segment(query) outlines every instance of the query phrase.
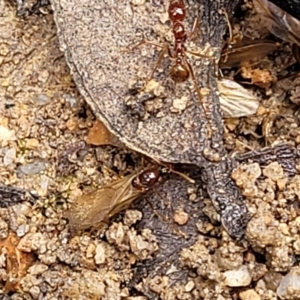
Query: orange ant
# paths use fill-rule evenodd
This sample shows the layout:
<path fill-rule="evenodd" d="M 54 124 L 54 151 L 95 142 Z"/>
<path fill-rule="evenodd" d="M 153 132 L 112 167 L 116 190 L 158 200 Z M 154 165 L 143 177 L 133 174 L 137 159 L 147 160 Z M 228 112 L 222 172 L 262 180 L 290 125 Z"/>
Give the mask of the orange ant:
<path fill-rule="evenodd" d="M 173 32 L 175 40 L 173 51 L 173 53 L 168 45 L 161 45 L 151 41 L 145 40 L 142 41 L 132 48 L 131 51 L 140 46 L 144 44 L 148 44 L 162 49 L 162 50 L 154 68 L 153 69 L 151 74 L 147 80 L 144 88 L 153 77 L 154 73 L 159 66 L 165 54 L 168 53 L 168 55 L 174 62 L 174 63 L 170 70 L 170 76 L 172 80 L 176 83 L 183 83 L 191 76 L 195 86 L 198 95 L 200 100 L 202 98 L 191 64 L 187 61 L 186 52 L 195 56 L 212 60 L 215 67 L 215 60 L 213 57 L 204 55 L 187 50 L 185 46 L 185 42 L 193 36 L 196 30 L 198 22 L 198 19 L 196 18 L 193 24 L 192 29 L 189 35 L 187 35 L 183 22 L 186 16 L 186 8 L 183 0 L 171 0 L 168 9 L 168 14 L 169 18 L 173 24 Z"/>

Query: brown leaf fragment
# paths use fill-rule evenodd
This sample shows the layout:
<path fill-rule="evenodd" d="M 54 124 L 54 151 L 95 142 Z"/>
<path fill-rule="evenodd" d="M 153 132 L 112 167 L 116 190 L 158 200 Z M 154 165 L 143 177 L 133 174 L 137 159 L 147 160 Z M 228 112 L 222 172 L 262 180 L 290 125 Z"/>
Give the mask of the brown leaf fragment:
<path fill-rule="evenodd" d="M 87 139 L 87 143 L 90 144 L 97 146 L 103 145 L 107 145 L 120 146 L 120 142 L 118 140 L 105 126 L 101 121 L 97 120 L 94 124 L 92 128 L 90 130 Z"/>
<path fill-rule="evenodd" d="M 4 289 L 5 293 L 17 291 L 20 289 L 19 284 L 20 280 L 25 276 L 28 269 L 32 264 L 34 260 L 33 253 L 26 253 L 17 249 L 17 246 L 19 242 L 20 238 L 15 235 L 11 233 L 6 239 L 0 241 L 0 248 L 2 252 L 5 251 L 6 253 L 6 270 L 9 277 L 5 284 Z"/>

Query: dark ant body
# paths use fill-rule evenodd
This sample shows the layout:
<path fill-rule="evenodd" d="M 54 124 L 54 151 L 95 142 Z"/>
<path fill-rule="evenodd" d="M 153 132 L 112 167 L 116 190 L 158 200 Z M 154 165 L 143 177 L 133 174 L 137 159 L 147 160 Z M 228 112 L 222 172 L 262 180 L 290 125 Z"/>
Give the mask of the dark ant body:
<path fill-rule="evenodd" d="M 184 27 L 183 22 L 186 16 L 186 12 L 185 7 L 183 1 L 178 1 L 176 0 L 171 2 L 168 9 L 168 13 L 169 17 L 173 24 L 173 32 L 175 40 L 174 49 L 174 53 L 173 55 L 168 47 L 169 56 L 175 60 L 175 64 L 172 67 L 170 71 L 170 76 L 175 82 L 180 83 L 185 81 L 188 79 L 191 67 L 192 66 L 188 66 L 184 65 L 185 58 L 186 60 L 185 54 L 186 48 L 184 44 L 188 37 L 185 31 Z M 194 24 L 191 34 L 193 34 L 194 29 L 195 31 Z"/>
<path fill-rule="evenodd" d="M 160 167 L 154 167 L 150 169 L 142 171 L 136 174 L 132 174 L 104 186 L 97 190 L 79 197 L 77 198 L 71 203 L 70 208 L 67 214 L 72 230 L 83 230 L 93 226 L 97 227 L 101 223 L 127 207 L 137 198 L 152 188 L 159 180 L 163 172 Z"/>
<path fill-rule="evenodd" d="M 153 187 L 158 181 L 161 175 L 161 172 L 159 168 L 151 168 L 153 169 L 146 170 L 137 175 L 132 181 L 132 186 L 138 189 L 142 192 L 146 191 Z"/>
<path fill-rule="evenodd" d="M 71 202 L 69 210 L 67 211 L 66 216 L 69 220 L 70 227 L 73 232 L 86 229 L 90 227 L 98 227 L 101 222 L 106 222 L 113 216 L 126 208 L 136 199 L 154 187 L 160 181 L 164 174 L 173 173 L 181 176 L 191 182 L 195 182 L 184 174 L 174 170 L 169 170 L 168 168 L 157 166 L 129 175 L 104 186 L 92 192 L 78 197 Z M 165 220 L 164 216 L 163 216 L 157 212 L 156 214 Z M 150 202 L 148 202 L 154 212 L 155 212 Z"/>
<path fill-rule="evenodd" d="M 155 71 L 160 64 L 165 54 L 168 53 L 169 57 L 175 61 L 170 70 L 170 76 L 172 80 L 176 83 L 183 83 L 191 76 L 195 86 L 199 99 L 201 99 L 201 94 L 193 71 L 192 67 L 188 61 L 187 62 L 186 53 L 187 53 L 203 58 L 213 60 L 215 66 L 215 61 L 213 57 L 204 55 L 187 50 L 185 46 L 185 42 L 193 36 L 197 27 L 198 19 L 195 19 L 192 29 L 189 35 L 187 35 L 183 22 L 186 17 L 186 8 L 183 0 L 171 0 L 168 9 L 168 16 L 172 23 L 172 29 L 175 41 L 173 51 L 171 51 L 169 45 L 163 45 L 157 44 L 151 41 L 144 40 L 139 43 L 130 50 L 132 50 L 144 44 L 148 44 L 162 49 L 161 53 L 155 66 L 145 85 L 145 87 L 152 78 Z"/>

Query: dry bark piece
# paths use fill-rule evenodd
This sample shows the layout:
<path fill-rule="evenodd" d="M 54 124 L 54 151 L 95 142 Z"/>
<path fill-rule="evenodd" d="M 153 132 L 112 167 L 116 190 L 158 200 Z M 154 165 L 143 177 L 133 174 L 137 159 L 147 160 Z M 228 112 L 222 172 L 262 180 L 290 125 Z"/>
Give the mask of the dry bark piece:
<path fill-rule="evenodd" d="M 0 185 L 0 207 L 2 208 L 6 208 L 8 207 L 25 201 L 34 202 L 34 198 L 28 193 L 28 191 L 14 187 L 8 186 L 1 184 Z"/>
<path fill-rule="evenodd" d="M 137 261 L 133 279 L 134 283 L 144 282 L 142 289 L 143 293 L 153 300 L 156 295 L 149 286 L 152 278 L 159 275 L 162 277 L 168 273 L 170 286 L 180 283 L 185 284 L 190 279 L 186 267 L 197 268 L 198 275 L 209 276 L 215 276 L 219 280 L 224 280 L 219 264 L 226 270 L 232 270 L 243 264 L 242 274 L 237 271 L 237 275 L 244 274 L 243 280 L 231 281 L 230 284 L 246 284 L 252 276 L 261 276 L 266 271 L 255 272 L 247 265 L 248 271 L 244 268 L 243 255 L 244 248 L 236 245 L 211 246 L 218 242 L 216 238 L 211 238 L 211 244 L 205 245 L 205 241 L 210 238 L 200 236 L 196 224 L 207 222 L 208 217 L 204 215 L 204 209 L 205 203 L 198 193 L 191 202 L 187 193 L 189 189 L 187 182 L 172 177 L 157 188 L 158 192 L 146 195 L 146 200 L 142 200 L 132 204 L 143 212 L 143 219 L 137 225 L 137 229 L 141 230 L 146 227 L 151 229 L 161 247 L 154 257 L 142 262 Z M 300 160 L 300 150 L 290 145 L 278 145 L 271 148 L 266 148 L 248 153 L 235 156 L 236 161 L 242 164 L 253 164 L 238 167 L 242 170 L 236 170 L 236 179 L 243 190 L 248 180 L 253 185 L 262 178 L 262 169 L 274 161 L 278 162 L 288 176 L 295 176 L 298 172 L 296 167 Z M 261 223 L 255 229 L 252 225 L 260 218 L 260 222 L 269 222 L 266 212 L 252 221 L 247 237 L 253 244 L 257 244 L 262 247 L 266 247 L 264 243 L 267 237 L 271 242 L 275 242 L 269 237 L 274 237 L 274 230 L 278 233 L 279 238 L 275 241 L 279 242 L 283 240 L 283 236 L 276 227 L 266 235 L 260 229 Z M 170 219 L 174 216 L 174 212 L 183 207 L 185 212 L 189 215 L 189 221 L 185 224 L 177 227 L 189 238 L 185 238 L 174 230 L 174 223 L 168 222 L 156 216 L 150 208 L 148 202 L 152 204 L 154 210 Z M 172 208 L 161 199 L 160 195 L 167 199 L 172 199 Z M 216 235 L 216 228 L 211 224 L 210 236 Z M 218 248 L 214 252 L 214 259 L 208 252 L 214 247 Z M 277 252 L 272 256 L 277 259 Z M 257 234 L 256 239 L 251 235 Z M 172 267 L 176 270 L 172 273 Z"/>
<path fill-rule="evenodd" d="M 222 224 L 232 237 L 239 238 L 243 235 L 249 216 L 240 191 L 230 177 L 232 168 L 227 156 L 223 141 L 223 126 L 221 110 L 219 103 L 216 76 L 207 76 L 215 71 L 215 67 L 212 61 L 191 55 L 188 60 L 199 88 L 194 87 L 195 82 L 188 80 L 182 84 L 175 86 L 156 73 L 153 79 L 165 88 L 163 93 L 160 88 L 153 91 L 141 91 L 139 87 L 143 83 L 157 61 L 149 53 L 149 44 L 134 51 L 128 51 L 128 47 L 142 41 L 135 32 L 143 32 L 143 36 L 149 36 L 160 29 L 156 25 L 161 23 L 157 15 L 158 9 L 152 2 L 137 6 L 131 5 L 130 1 L 106 2 L 75 0 L 71 1 L 51 0 L 60 43 L 79 90 L 99 120 L 122 142 L 130 148 L 161 162 L 194 164 L 200 169 L 207 187 L 208 193 L 217 211 L 221 216 Z M 238 1 L 201 1 L 190 2 L 184 19 L 191 29 L 196 18 L 201 20 L 198 32 L 209 32 L 214 28 L 212 35 L 196 33 L 192 43 L 186 42 L 187 50 L 206 56 L 214 56 L 217 61 L 222 49 L 222 38 L 227 25 L 222 9 L 226 9 L 230 15 Z M 184 96 L 188 98 L 188 102 L 183 110 L 174 113 L 174 99 L 180 99 Z M 166 12 L 171 4 L 167 1 L 162 3 Z M 76 17 L 81 15 L 86 21 L 82 22 Z M 166 23 L 160 28 L 171 29 Z M 202 20 L 202 13 L 208 16 Z"/>

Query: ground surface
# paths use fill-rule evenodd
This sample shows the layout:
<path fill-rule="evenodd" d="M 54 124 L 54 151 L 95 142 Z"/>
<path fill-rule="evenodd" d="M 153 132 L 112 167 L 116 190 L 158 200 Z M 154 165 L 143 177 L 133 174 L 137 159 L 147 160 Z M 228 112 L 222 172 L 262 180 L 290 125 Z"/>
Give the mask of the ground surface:
<path fill-rule="evenodd" d="M 71 236 L 64 214 L 70 202 L 80 195 L 140 169 L 143 163 L 139 155 L 128 150 L 111 146 L 99 147 L 86 144 L 86 138 L 95 118 L 77 91 L 59 47 L 52 15 L 46 7 L 41 15 L 35 14 L 21 18 L 16 17 L 16 9 L 9 1 L 1 1 L 0 66 L 0 183 L 33 192 L 23 197 L 31 201 L 0 210 L 0 268 L 1 292 L 14 299 L 148 299 L 181 299 L 278 299 L 279 295 L 284 299 L 293 299 L 286 289 L 292 281 L 299 282 L 298 258 L 300 254 L 299 175 L 287 173 L 276 160 L 264 167 L 256 163 L 244 163 L 234 172 L 233 177 L 241 188 L 250 211 L 253 217 L 247 229 L 246 242 L 238 243 L 230 239 L 222 229 L 212 206 L 199 181 L 194 185 L 175 175 L 168 176 L 147 196 L 155 211 L 169 218 L 165 220 L 153 210 L 146 200 L 135 203 L 132 210 L 117 216 L 101 232 L 89 231 Z M 260 86 L 254 87 L 262 104 L 254 117 L 226 120 L 225 141 L 228 152 L 232 154 L 260 148 L 276 141 L 292 141 L 295 145 L 300 142 L 298 99 L 299 79 L 276 81 L 276 74 L 293 60 L 288 46 L 283 46 L 265 62 L 264 67 L 271 72 L 262 82 L 256 78 L 265 73 L 260 69 L 248 76 Z M 253 38 L 266 37 L 268 33 L 262 30 L 258 19 L 248 2 L 241 10 L 236 21 L 237 28 Z M 296 300 L 300 298 L 300 288 L 296 285 L 293 294 Z M 167 200 L 172 202 L 173 212 Z"/>

